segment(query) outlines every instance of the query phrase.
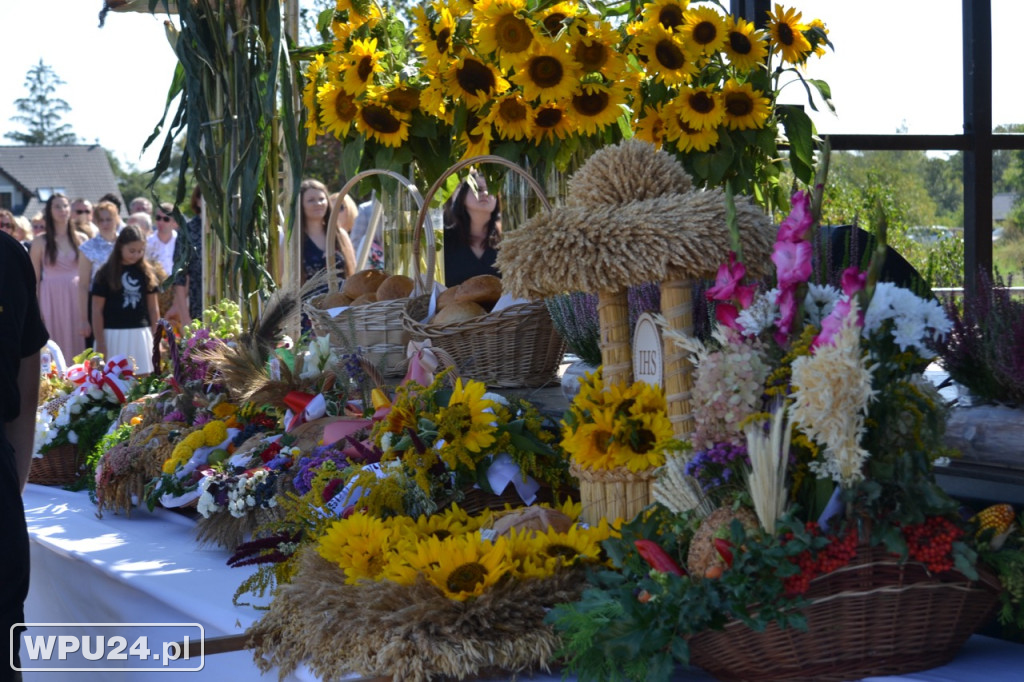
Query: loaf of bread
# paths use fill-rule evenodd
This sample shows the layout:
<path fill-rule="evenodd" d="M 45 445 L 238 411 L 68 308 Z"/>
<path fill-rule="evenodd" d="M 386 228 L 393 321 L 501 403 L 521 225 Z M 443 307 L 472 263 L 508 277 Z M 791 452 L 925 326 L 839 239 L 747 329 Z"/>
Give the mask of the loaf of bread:
<path fill-rule="evenodd" d="M 459 285 L 456 285 L 445 290 L 437 297 L 436 306 L 437 310 L 440 310 L 446 307 L 450 304 L 454 302 L 459 289 Z"/>
<path fill-rule="evenodd" d="M 501 279 L 493 275 L 485 274 L 472 277 L 458 285 L 458 291 L 455 295 L 455 302 L 465 302 L 470 301 L 478 303 L 485 307 L 492 307 L 502 295 L 502 286 Z"/>
<path fill-rule="evenodd" d="M 367 293 L 375 293 L 381 284 L 388 278 L 388 274 L 384 271 L 373 269 L 366 269 L 354 274 L 345 280 L 342 290 L 342 292 L 354 300 Z"/>
<path fill-rule="evenodd" d="M 443 325 L 466 321 L 486 314 L 487 312 L 480 304 L 470 301 L 464 302 L 454 302 L 448 305 L 443 309 L 436 313 L 429 323 L 432 325 Z"/>
<path fill-rule="evenodd" d="M 376 295 L 377 301 L 385 301 L 406 298 L 412 293 L 414 286 L 414 282 L 410 277 L 403 275 L 395 274 L 384 280 L 376 291 Z"/>
<path fill-rule="evenodd" d="M 319 307 L 322 309 L 330 309 L 340 307 L 348 306 L 352 304 L 353 299 L 342 292 L 338 291 L 323 296 L 319 303 Z"/>
<path fill-rule="evenodd" d="M 376 294 L 373 292 L 369 292 L 364 294 L 353 300 L 351 305 L 354 307 L 376 302 L 378 301 Z"/>

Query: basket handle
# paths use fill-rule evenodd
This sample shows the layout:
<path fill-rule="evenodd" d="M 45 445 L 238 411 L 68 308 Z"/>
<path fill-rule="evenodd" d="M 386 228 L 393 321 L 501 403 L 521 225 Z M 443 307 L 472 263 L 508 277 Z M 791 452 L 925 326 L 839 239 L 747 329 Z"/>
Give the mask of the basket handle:
<path fill-rule="evenodd" d="M 376 175 L 386 175 L 396 180 L 400 186 L 408 190 L 416 202 L 419 213 L 423 214 L 424 199 L 415 184 L 397 172 L 385 169 L 368 169 L 353 176 L 341 189 L 330 213 L 325 246 L 325 254 L 334 254 L 335 246 L 334 242 L 336 221 L 345 197 L 363 179 Z M 421 279 L 419 268 L 419 256 L 416 246 L 418 242 L 418 232 L 424 226 L 421 219 L 416 225 L 414 237 L 414 290 L 412 295 L 418 295 L 432 290 L 433 286 L 436 257 L 435 241 L 433 229 L 428 230 L 427 242 L 431 247 L 427 256 L 427 279 L 425 289 Z M 337 277 L 328 277 L 328 291 L 334 294 L 338 289 Z M 334 262 L 332 258 L 326 262 L 329 269 L 334 271 Z"/>
<path fill-rule="evenodd" d="M 520 166 L 503 157 L 495 155 L 479 155 L 462 160 L 451 166 L 431 185 L 423 199 L 413 237 L 413 260 L 418 263 L 420 248 L 419 236 L 429 212 L 430 201 L 447 179 L 453 174 L 458 172 L 466 167 L 486 163 L 492 163 L 504 166 L 521 176 L 534 191 L 540 200 L 546 211 L 551 212 L 551 206 L 543 189 L 533 176 Z M 435 243 L 429 243 L 431 253 L 436 251 Z M 433 230 L 428 230 L 429 235 L 433 236 Z"/>

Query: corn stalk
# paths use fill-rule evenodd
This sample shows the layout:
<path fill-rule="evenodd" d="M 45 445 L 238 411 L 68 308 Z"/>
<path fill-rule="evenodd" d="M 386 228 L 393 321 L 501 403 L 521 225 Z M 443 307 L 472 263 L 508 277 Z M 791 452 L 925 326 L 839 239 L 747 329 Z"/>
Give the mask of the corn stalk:
<path fill-rule="evenodd" d="M 261 297 L 265 298 L 280 279 L 282 232 L 289 228 L 284 215 L 293 216 L 295 210 L 281 211 L 284 195 L 296 200 L 300 174 L 287 171 L 301 167 L 302 155 L 294 109 L 293 76 L 284 32 L 281 0 L 195 0 L 177 4 L 181 31 L 171 40 L 179 61 L 164 114 L 147 144 L 159 134 L 174 98 L 181 96 L 154 170 L 154 180 L 169 168 L 173 140 L 182 132 L 186 132 L 184 153 L 178 170 L 177 205 L 183 201 L 190 167 L 203 194 L 207 231 L 214 236 L 208 243 L 204 274 L 204 308 L 223 299 L 238 301 L 246 326 L 258 316 Z M 168 10 L 167 0 L 150 0 L 150 11 Z M 287 176 L 289 187 L 282 186 Z"/>

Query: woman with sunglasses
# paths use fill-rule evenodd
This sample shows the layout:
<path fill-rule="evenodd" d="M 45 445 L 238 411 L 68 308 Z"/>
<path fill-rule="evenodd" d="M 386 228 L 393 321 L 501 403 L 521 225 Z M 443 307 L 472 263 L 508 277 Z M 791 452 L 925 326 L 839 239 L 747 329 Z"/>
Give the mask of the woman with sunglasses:
<path fill-rule="evenodd" d="M 85 339 L 80 328 L 79 267 L 80 244 L 85 238 L 73 228 L 71 222 L 71 204 L 67 196 L 61 193 L 54 193 L 48 199 L 44 209 L 45 233 L 34 240 L 30 249 L 30 257 L 35 270 L 41 312 L 51 337 L 60 348 L 64 357 L 71 358 L 80 353 L 85 347 Z"/>

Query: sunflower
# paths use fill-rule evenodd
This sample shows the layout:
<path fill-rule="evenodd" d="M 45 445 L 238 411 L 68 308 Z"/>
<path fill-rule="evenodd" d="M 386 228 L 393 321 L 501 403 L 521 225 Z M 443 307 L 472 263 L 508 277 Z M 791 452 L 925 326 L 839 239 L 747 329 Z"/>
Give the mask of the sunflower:
<path fill-rule="evenodd" d="M 727 37 L 722 49 L 731 64 L 741 71 L 748 71 L 763 62 L 767 54 L 766 37 L 763 31 L 757 30 L 754 24 L 743 19 L 729 16 L 727 20 Z"/>
<path fill-rule="evenodd" d="M 344 70 L 344 78 L 342 85 L 345 91 L 354 96 L 358 96 L 365 92 L 372 81 L 373 74 L 384 72 L 384 67 L 379 60 L 385 55 L 385 51 L 377 51 L 377 38 L 353 41 L 352 47 L 347 56 L 347 66 Z"/>
<path fill-rule="evenodd" d="M 362 513 L 355 513 L 346 519 L 334 522 L 318 540 L 317 551 L 323 558 L 339 566 L 346 573 L 346 584 L 354 584 L 363 579 L 377 580 L 387 564 L 397 536 L 394 530 L 382 519 Z"/>
<path fill-rule="evenodd" d="M 435 77 L 429 79 L 425 87 L 420 93 L 419 105 L 421 110 L 426 114 L 442 120 L 450 125 L 454 120 L 454 112 L 446 105 L 446 87 L 440 78 Z"/>
<path fill-rule="evenodd" d="M 771 38 L 773 53 L 781 54 L 783 60 L 793 64 L 803 63 L 813 48 L 802 32 L 809 27 L 801 22 L 802 14 L 792 8 L 785 10 L 780 4 L 775 4 L 774 11 L 769 12 L 769 30 Z"/>
<path fill-rule="evenodd" d="M 410 557 L 410 563 L 419 571 L 448 598 L 459 601 L 481 595 L 513 569 L 508 553 L 507 540 L 500 536 L 493 542 L 484 542 L 477 533 L 455 537 L 449 537 L 442 540 L 432 537 L 418 543 L 416 557 Z"/>
<path fill-rule="evenodd" d="M 665 123 L 665 140 L 674 142 L 680 152 L 698 151 L 702 152 L 707 151 L 718 142 L 719 136 L 716 128 L 709 128 L 699 129 L 689 126 L 681 117 L 681 106 L 677 100 L 673 100 L 665 105 L 663 112 Z"/>
<path fill-rule="evenodd" d="M 653 145 L 659 150 L 662 146 L 665 136 L 665 120 L 662 114 L 662 104 L 654 106 L 645 106 L 643 110 L 643 116 L 634 124 L 636 137 Z"/>
<path fill-rule="evenodd" d="M 601 549 L 597 534 L 581 528 L 577 525 L 572 525 L 567 532 L 558 532 L 550 528 L 545 532 L 538 534 L 537 543 L 546 563 L 553 567 L 572 566 L 579 562 L 597 562 L 601 554 Z"/>
<path fill-rule="evenodd" d="M 572 2 L 559 2 L 537 13 L 535 19 L 539 27 L 548 38 L 555 38 L 565 28 L 571 27 L 579 13 L 579 4 L 573 0 Z"/>
<path fill-rule="evenodd" d="M 349 20 L 354 29 L 368 23 L 371 28 L 377 24 L 382 18 L 382 14 L 377 4 L 369 0 L 336 0 L 336 6 L 335 11 L 339 13 L 347 11 Z"/>
<path fill-rule="evenodd" d="M 599 21 L 586 26 L 586 31 L 570 39 L 570 48 L 573 59 L 579 64 L 583 73 L 600 73 L 612 81 L 618 80 L 625 68 L 624 56 L 615 48 L 621 38 L 615 29 L 605 22 Z"/>
<path fill-rule="evenodd" d="M 355 98 L 344 90 L 339 83 L 331 81 L 325 84 L 318 90 L 317 100 L 323 132 L 333 133 L 337 139 L 344 139 L 347 135 L 358 112 Z"/>
<path fill-rule="evenodd" d="M 509 83 L 495 68 L 476 57 L 469 55 L 458 58 L 452 65 L 446 74 L 447 92 L 455 101 L 465 100 L 468 105 L 480 107 L 484 105 L 489 99 L 506 91 L 509 87 Z"/>
<path fill-rule="evenodd" d="M 492 106 L 484 121 L 493 125 L 499 137 L 508 140 L 520 140 L 530 136 L 531 130 L 530 108 L 517 92 L 510 92 L 498 98 Z"/>
<path fill-rule="evenodd" d="M 414 7 L 412 11 L 414 19 L 414 34 L 417 45 L 416 50 L 423 53 L 427 63 L 432 64 L 443 63 L 451 57 L 453 49 L 452 41 L 456 30 L 456 22 L 449 10 L 445 7 L 431 8 L 432 12 L 428 15 L 427 10 L 422 7 Z"/>
<path fill-rule="evenodd" d="M 459 133 L 459 144 L 465 144 L 465 149 L 459 161 L 475 156 L 486 155 L 490 153 L 490 145 L 493 135 L 491 125 L 479 117 L 479 111 L 468 111 L 464 130 Z"/>
<path fill-rule="evenodd" d="M 440 456 L 451 469 L 455 469 L 460 462 L 474 471 L 476 463 L 467 453 L 479 453 L 495 442 L 496 421 L 493 412 L 495 402 L 482 398 L 487 388 L 483 383 L 471 380 L 463 386 L 461 379 L 457 379 L 447 406 L 440 409 L 436 419 L 438 438 L 440 445 Z"/>
<path fill-rule="evenodd" d="M 689 0 L 662 0 L 657 2 L 648 3 L 643 6 L 643 16 L 645 21 L 650 27 L 659 26 L 671 32 L 682 26 L 685 20 L 684 16 Z"/>
<path fill-rule="evenodd" d="M 582 424 L 573 432 L 563 436 L 561 447 L 570 453 L 580 466 L 598 470 L 614 468 L 616 459 L 623 447 L 616 440 L 616 425 L 612 409 L 596 409 L 591 412 L 591 420 Z M 629 454 L 623 451 L 622 455 Z"/>
<path fill-rule="evenodd" d="M 715 92 L 711 86 L 695 88 L 682 87 L 677 98 L 680 105 L 680 114 L 685 122 L 692 127 L 700 129 L 719 126 L 725 115 L 724 105 L 719 93 Z"/>
<path fill-rule="evenodd" d="M 663 412 L 659 414 L 644 414 L 619 421 L 616 430 L 616 441 L 624 443 L 624 447 L 617 448 L 613 457 L 614 467 L 625 467 L 634 472 L 658 467 L 665 464 L 664 445 L 673 438 L 673 429 L 667 414 Z"/>
<path fill-rule="evenodd" d="M 518 58 L 526 53 L 535 39 L 531 24 L 525 17 L 525 0 L 494 0 L 486 6 L 479 18 L 476 36 L 480 53 L 485 54 L 497 53 L 502 68 L 508 68 Z"/>
<path fill-rule="evenodd" d="M 762 128 L 771 111 L 771 104 L 769 98 L 759 91 L 755 90 L 750 83 L 739 84 L 735 79 L 731 79 L 723 85 L 722 97 L 725 112 L 724 123 L 731 129 L 757 129 Z"/>
<path fill-rule="evenodd" d="M 514 567 L 512 573 L 518 579 L 539 579 L 549 577 L 553 572 L 542 554 L 542 540 L 539 534 L 531 530 L 513 528 L 506 537 L 509 550 L 509 559 Z"/>
<path fill-rule="evenodd" d="M 320 110 L 317 98 L 319 90 L 323 84 L 325 69 L 325 62 L 323 54 L 318 54 L 311 60 L 304 73 L 306 80 L 303 90 L 302 100 L 307 112 L 307 117 L 305 125 L 307 129 L 307 145 L 310 146 L 314 143 L 317 136 L 324 132 L 320 125 Z"/>
<path fill-rule="evenodd" d="M 334 39 L 334 50 L 344 52 L 349 41 L 356 27 L 352 23 L 335 19 L 331 24 L 331 28 Z"/>
<path fill-rule="evenodd" d="M 577 128 L 581 133 L 588 135 L 598 133 L 608 126 L 613 124 L 624 113 L 623 106 L 626 101 L 625 93 L 617 86 L 610 87 L 606 85 L 597 83 L 584 83 L 580 92 L 572 96 L 569 105 Z"/>
<path fill-rule="evenodd" d="M 820 58 L 825 55 L 829 31 L 823 21 L 819 19 L 814 19 L 808 24 L 808 28 L 813 32 L 808 39 L 812 46 L 814 54 Z"/>
<path fill-rule="evenodd" d="M 562 43 L 544 42 L 535 42 L 528 55 L 516 64 L 516 72 L 511 79 L 522 88 L 524 99 L 529 101 L 539 100 L 542 104 L 569 97 L 579 87 L 580 69 L 576 62 L 570 57 L 567 46 Z"/>
<path fill-rule="evenodd" d="M 702 54 L 707 55 L 712 54 L 722 49 L 727 37 L 727 27 L 724 17 L 711 7 L 702 6 L 691 10 L 687 10 L 684 15 L 684 23 L 680 31 L 686 40 L 696 46 Z"/>
<path fill-rule="evenodd" d="M 693 55 L 688 53 L 687 43 L 659 24 L 648 29 L 640 39 L 639 56 L 645 59 L 648 72 L 669 85 L 679 85 L 689 83 L 698 71 Z"/>
<path fill-rule="evenodd" d="M 409 115 L 398 111 L 388 105 L 381 99 L 373 98 L 363 103 L 358 112 L 356 119 L 356 126 L 365 137 L 374 139 L 386 146 L 396 148 L 400 147 L 409 137 Z"/>
<path fill-rule="evenodd" d="M 564 106 L 558 103 L 552 102 L 540 106 L 534 109 L 531 115 L 531 128 L 534 141 L 539 144 L 547 139 L 553 142 L 556 139 L 563 139 L 572 132 L 573 126 Z"/>
<path fill-rule="evenodd" d="M 384 101 L 390 106 L 398 112 L 410 114 L 416 110 L 419 106 L 420 98 L 420 90 L 407 83 L 400 83 L 396 81 L 394 85 L 384 94 Z"/>

